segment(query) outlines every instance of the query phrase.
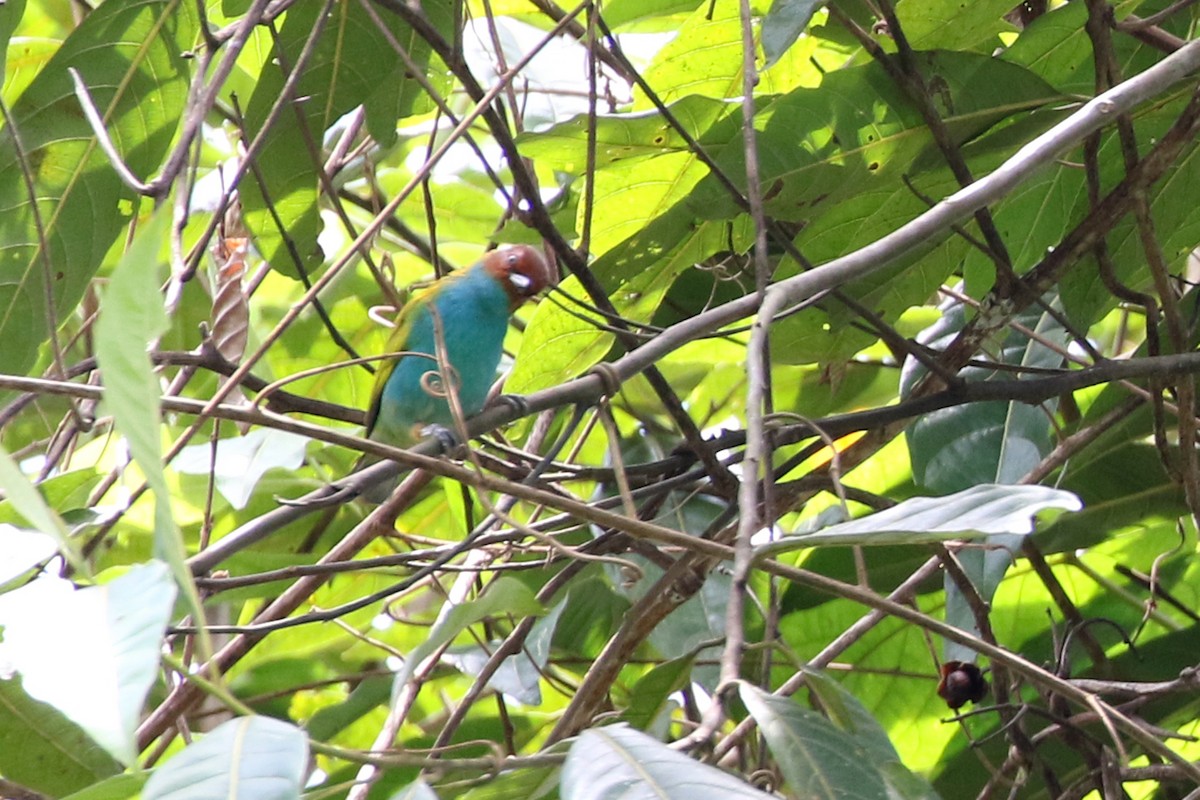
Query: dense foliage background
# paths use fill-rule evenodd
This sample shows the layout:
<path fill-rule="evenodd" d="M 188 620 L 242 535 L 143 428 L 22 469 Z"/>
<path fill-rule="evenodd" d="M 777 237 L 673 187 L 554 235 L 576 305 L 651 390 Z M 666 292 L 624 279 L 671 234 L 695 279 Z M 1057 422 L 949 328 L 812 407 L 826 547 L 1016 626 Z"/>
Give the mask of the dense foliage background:
<path fill-rule="evenodd" d="M 19 798 L 347 797 L 460 798 L 1200 798 L 1196 401 L 1200 187 L 1197 5 L 1189 1 L 848 0 L 827 6 L 810 0 L 420 0 L 10 0 L 0 5 L 4 74 L 0 123 L 0 796 Z M 388 315 L 409 286 L 518 241 L 545 247 L 562 281 L 512 320 L 501 402 L 471 422 L 471 448 L 443 454 L 436 438 L 403 453 L 358 438 Z M 363 450 L 405 464 L 401 486 L 378 507 L 355 496 L 397 472 L 392 461 L 354 472 Z"/>

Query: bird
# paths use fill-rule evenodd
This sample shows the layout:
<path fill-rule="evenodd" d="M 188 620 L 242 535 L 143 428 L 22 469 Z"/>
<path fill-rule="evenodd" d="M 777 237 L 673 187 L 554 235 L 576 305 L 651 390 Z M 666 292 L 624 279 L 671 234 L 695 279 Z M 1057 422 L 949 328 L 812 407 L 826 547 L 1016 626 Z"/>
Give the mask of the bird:
<path fill-rule="evenodd" d="M 470 267 L 451 272 L 412 297 L 398 312 L 386 352 L 397 354 L 378 369 L 366 419 L 367 438 L 398 447 L 409 447 L 430 429 L 454 428 L 455 416 L 449 397 L 451 393 L 463 418 L 481 411 L 499 364 L 509 318 L 514 311 L 545 288 L 552 279 L 545 256 L 532 246 L 522 245 L 491 251 Z M 448 367 L 444 374 L 439 368 L 439 356 Z"/>

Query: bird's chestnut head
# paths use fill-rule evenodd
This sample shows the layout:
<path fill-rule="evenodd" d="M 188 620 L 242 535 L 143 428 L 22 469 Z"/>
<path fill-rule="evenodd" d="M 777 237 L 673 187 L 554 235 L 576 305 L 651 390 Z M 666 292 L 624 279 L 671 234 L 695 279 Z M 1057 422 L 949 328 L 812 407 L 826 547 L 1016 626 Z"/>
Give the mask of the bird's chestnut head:
<path fill-rule="evenodd" d="M 503 286 L 508 295 L 511 307 L 515 309 L 549 285 L 552 279 L 550 269 L 545 257 L 537 248 L 526 245 L 516 246 L 492 251 L 485 256 L 482 263 L 483 268 Z"/>
<path fill-rule="evenodd" d="M 947 704 L 950 709 L 957 710 L 968 702 L 979 703 L 988 693 L 988 684 L 979 667 L 975 664 L 952 660 L 942 664 L 940 668 L 940 678 L 937 688 L 937 693 Z"/>

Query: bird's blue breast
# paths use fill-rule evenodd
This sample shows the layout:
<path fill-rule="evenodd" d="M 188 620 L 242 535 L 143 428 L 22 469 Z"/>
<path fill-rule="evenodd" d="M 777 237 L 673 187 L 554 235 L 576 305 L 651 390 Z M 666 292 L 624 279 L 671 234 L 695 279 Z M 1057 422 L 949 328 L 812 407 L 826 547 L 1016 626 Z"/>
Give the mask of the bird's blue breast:
<path fill-rule="evenodd" d="M 439 327 L 446 357 L 456 373 L 453 383 L 463 414 L 468 416 L 481 410 L 499 363 L 509 315 L 509 300 L 502 286 L 486 270 L 475 268 L 443 287 L 418 309 L 403 350 L 427 355 L 401 357 L 382 391 L 376 427 L 382 439 L 404 443 L 412 439 L 414 431 L 431 424 L 452 426 L 453 417 L 446 399 L 437 395 L 437 386 L 447 386 L 437 376 L 436 345 Z"/>

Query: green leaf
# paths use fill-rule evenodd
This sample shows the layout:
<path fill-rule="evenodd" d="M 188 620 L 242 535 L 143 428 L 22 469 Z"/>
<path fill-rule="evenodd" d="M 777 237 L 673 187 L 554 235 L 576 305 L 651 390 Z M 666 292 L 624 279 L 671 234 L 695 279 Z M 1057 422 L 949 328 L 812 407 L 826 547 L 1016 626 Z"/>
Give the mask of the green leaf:
<path fill-rule="evenodd" d="M 1092 46 L 1085 24 L 1089 13 L 1086 4 L 1065 3 L 1049 9 L 1030 23 L 1012 45 L 1004 50 L 1001 58 L 1027 67 L 1064 92 L 1090 96 L 1095 92 L 1094 60 Z M 1113 41 L 1120 72 L 1127 75 L 1145 69 L 1145 64 L 1130 64 L 1130 55 L 1144 46 L 1133 37 L 1119 37 Z M 1143 4 L 1140 0 L 1118 0 L 1109 4 L 1115 18 L 1119 20 Z"/>
<path fill-rule="evenodd" d="M 572 585 L 568 592 L 565 608 L 554 638 L 554 646 L 563 652 L 590 660 L 595 658 L 609 638 L 617 630 L 623 616 L 629 610 L 630 604 L 597 569 Z"/>
<path fill-rule="evenodd" d="M 1026 403 L 986 402 L 960 405 L 928 413 L 910 425 L 906 433 L 916 482 L 930 489 L 944 492 L 994 482 L 1007 485 L 1018 481 L 1041 461 L 1053 446 L 1049 421 L 1058 404 L 1054 399 L 1035 406 Z M 1051 315 L 1036 309 L 1021 314 L 1017 321 L 1037 334 L 1036 339 L 1014 331 L 1004 339 L 997 362 L 1037 369 L 1061 368 L 1067 333 Z M 958 561 L 980 597 L 987 603 L 1012 562 L 1012 552 L 1020 546 L 1019 531 L 991 530 L 987 548 L 967 549 L 958 554 Z M 966 322 L 962 303 L 952 302 L 943 307 L 944 318 L 919 336 L 936 349 L 947 346 Z M 957 583 L 946 575 L 946 622 L 969 632 L 978 633 L 972 609 Z M 974 661 L 975 652 L 947 639 L 944 651 L 946 660 Z M 906 363 L 902 376 L 902 392 L 907 393 L 925 371 L 913 360 Z M 986 380 L 1004 373 L 973 366 L 959 373 L 968 381 Z"/>
<path fill-rule="evenodd" d="M 0 6 L 0 85 L 7 80 L 7 50 L 13 33 L 21 19 L 25 8 L 25 0 L 12 0 Z"/>
<path fill-rule="evenodd" d="M 981 483 L 1015 483 L 1048 453 L 1053 445 L 1050 435 L 1049 414 L 1053 413 L 1057 403 L 1048 401 L 1039 408 L 1023 403 L 987 402 L 956 406 L 926 414 L 911 425 L 906 433 L 917 483 L 938 492 L 951 492 Z M 1042 368 L 1059 368 L 1064 360 L 1060 352 L 1014 331 L 1005 340 L 998 361 L 1005 364 Z M 966 317 L 961 304 L 953 303 L 943 308 L 943 319 L 919 336 L 921 341 L 936 349 L 946 346 L 963 326 Z M 1020 316 L 1018 321 L 1050 341 L 1065 344 L 1066 334 L 1049 315 L 1033 311 Z M 902 391 L 906 394 L 925 371 L 914 361 L 908 361 L 902 375 Z M 1007 377 L 1006 373 L 973 367 L 962 371 L 961 376 L 967 380 L 985 380 L 995 376 Z"/>
<path fill-rule="evenodd" d="M 320 228 L 317 169 L 323 169 L 322 144 L 326 131 L 345 114 L 365 103 L 370 133 L 386 145 L 395 139 L 395 121 L 419 95 L 391 41 L 397 40 L 419 67 L 428 62 L 430 47 L 394 14 L 379 15 L 388 29 L 382 30 L 359 3 L 336 3 L 328 19 L 322 19 L 323 4 L 303 2 L 289 11 L 245 110 L 249 134 L 258 136 L 285 87 L 286 74 L 318 25 L 324 22 L 324 29 L 291 99 L 265 135 L 265 144 L 257 159 L 257 175 L 241 183 L 241 196 L 247 224 L 255 236 L 255 244 L 274 269 L 295 277 L 299 268 L 309 273 L 323 261 L 317 238 Z M 436 23 L 444 19 L 443 4 L 428 4 Z"/>
<path fill-rule="evenodd" d="M 775 0 L 762 24 L 761 43 L 766 59 L 765 69 L 771 67 L 787 50 L 807 27 L 818 7 L 824 4 L 824 0 Z"/>
<path fill-rule="evenodd" d="M 160 388 L 148 355 L 148 348 L 169 326 L 159 288 L 165 265 L 159 255 L 170 221 L 170 207 L 164 205 L 143 228 L 117 266 L 102 301 L 102 312 L 96 324 L 96 352 L 105 388 L 104 403 L 154 494 L 155 502 L 154 554 L 168 565 L 197 619 L 204 619 L 199 596 L 185 562 L 186 555 L 182 536 L 171 510 L 171 494 L 162 464 Z"/>
<path fill-rule="evenodd" d="M 1078 497 L 1070 492 L 1034 485 L 981 484 L 947 496 L 913 498 L 882 511 L 809 534 L 787 536 L 756 547 L 755 556 L 768 556 L 805 547 L 825 545 L 885 545 L 931 543 L 957 539 L 967 539 L 998 535 L 1027 535 L 1033 531 L 1033 517 L 1042 511 L 1053 508 L 1076 511 L 1083 507 Z"/>
<path fill-rule="evenodd" d="M 1074 92 L 1089 95 L 1095 91 L 1094 61 L 1091 44 L 1085 28 L 1088 12 L 1087 5 L 1067 3 L 1048 11 L 1033 21 L 1011 47 L 1007 48 L 1000 58 L 1027 67 L 1064 92 Z"/>
<path fill-rule="evenodd" d="M 869 755 L 870 762 L 878 768 L 889 790 L 905 800 L 937 800 L 938 796 L 929 783 L 903 765 L 886 732 L 873 715 L 843 686 L 822 671 L 805 668 L 805 683 L 817 699 L 831 722 L 858 742 Z"/>
<path fill-rule="evenodd" d="M 598 168 L 606 168 L 626 161 L 646 167 L 646 159 L 669 154 L 686 152 L 688 146 L 682 135 L 657 110 L 644 112 L 599 115 L 595 124 L 595 163 Z M 523 155 L 537 160 L 539 165 L 569 172 L 579 172 L 586 166 L 589 124 L 587 115 L 580 115 L 542 131 L 523 133 L 516 141 Z M 735 112 L 738 106 L 728 101 L 699 95 L 692 95 L 667 105 L 669 112 L 690 136 L 698 139 L 719 120 Z"/>
<path fill-rule="evenodd" d="M 978 52 L 990 55 L 1000 44 L 999 33 L 1014 31 L 1014 26 L 1003 18 L 1014 6 L 1006 0 L 976 0 L 966 3 L 955 0 L 901 0 L 896 6 L 896 12 L 909 43 L 914 49 L 927 50 L 937 48 L 963 50 L 973 49 Z"/>
<path fill-rule="evenodd" d="M 459 796 L 463 800 L 539 800 L 558 797 L 560 766 L 554 765 L 542 767 L 531 767 L 512 771 L 502 772 L 482 785 L 471 789 Z M 565 746 L 561 742 L 549 748 L 551 752 L 562 750 Z"/>
<path fill-rule="evenodd" d="M 53 540 L 58 550 L 81 575 L 90 576 L 90 569 L 73 543 L 66 525 L 61 518 L 45 501 L 42 496 L 21 471 L 7 451 L 0 445 L 0 486 L 6 498 L 29 525 Z M 12 576 L 0 577 L 4 581 Z"/>
<path fill-rule="evenodd" d="M 647 84 L 654 87 L 661 101 L 668 103 L 690 95 L 718 98 L 739 97 L 742 93 L 742 54 L 740 46 L 733 45 L 741 38 L 741 24 L 738 4 L 701 4 L 692 6 L 690 15 L 676 27 L 676 34 L 669 43 L 656 53 L 652 63 L 642 74 Z M 652 103 L 641 91 L 634 91 L 634 107 L 639 110 L 651 107 Z"/>
<path fill-rule="evenodd" d="M 393 684 L 393 697 L 403 688 L 418 665 L 429 656 L 469 627 L 488 617 L 511 615 L 520 617 L 545 614 L 545 608 L 536 599 L 528 586 L 514 578 L 502 577 L 490 585 L 478 599 L 459 604 L 440 616 L 425 640 L 407 656 L 401 669 L 397 671 Z"/>
<path fill-rule="evenodd" d="M 327 742 L 374 709 L 388 701 L 392 680 L 386 676 L 370 676 L 359 682 L 342 703 L 320 709 L 307 721 L 305 728 L 312 739 Z"/>
<path fill-rule="evenodd" d="M 271 718 L 251 716 L 225 722 L 186 748 L 153 772 L 142 793 L 143 800 L 189 800 L 196 797 L 252 797 L 256 800 L 299 800 L 308 768 L 308 743 L 304 733 L 292 725 Z"/>
<path fill-rule="evenodd" d="M 627 708 L 622 716 L 625 721 L 639 730 L 647 730 L 667 704 L 670 695 L 689 685 L 695 658 L 695 653 L 679 658 L 673 659 L 657 666 L 637 681 L 633 688 Z"/>
<path fill-rule="evenodd" d="M 1172 482 L 1152 489 L 1117 495 L 1095 502 L 1090 502 L 1080 513 L 1061 516 L 1034 537 L 1036 542 L 1044 554 L 1070 552 L 1097 545 L 1116 536 L 1124 529 L 1137 532 L 1157 523 L 1172 523 L 1189 512 L 1182 487 Z"/>
<path fill-rule="evenodd" d="M 206 475 L 214 474 L 217 489 L 235 509 L 244 509 L 259 481 L 268 470 L 275 468 L 294 470 L 303 465 L 308 438 L 275 429 L 264 428 L 254 430 L 243 436 L 222 439 L 217 443 L 215 459 L 211 443 L 194 445 L 184 448 L 172 463 L 172 468 L 181 473 Z"/>
<path fill-rule="evenodd" d="M 1088 204 L 1085 177 L 1071 167 L 1056 165 L 1025 182 L 991 210 L 995 225 L 1009 243 L 1008 252 L 1014 271 L 1022 275 L 1042 260 L 1049 249 L 1056 245 L 1085 210 Z M 989 257 L 974 249 L 967 253 L 962 267 L 967 291 L 974 291 L 977 287 L 987 292 L 995 278 L 995 265 Z M 1007 235 L 1020 230 L 1019 238 Z M 1114 158 L 1116 153 L 1105 153 Z"/>
<path fill-rule="evenodd" d="M 566 603 L 560 602 L 534 624 L 520 652 L 505 659 L 487 681 L 489 687 L 514 699 L 526 706 L 535 707 L 542 704 L 540 681 L 549 657 L 552 637 Z M 458 670 L 476 678 L 491 658 L 499 642 L 495 641 L 485 647 L 470 645 L 463 648 L 454 648 L 445 656 Z"/>
<path fill-rule="evenodd" d="M 125 436 L 131 454 L 141 468 L 165 512 L 156 515 L 156 522 L 174 526 L 170 511 L 170 496 L 163 471 L 160 436 L 161 410 L 159 400 L 160 388 L 148 355 L 148 347 L 169 327 L 163 298 L 158 289 L 165 275 L 166 264 L 159 255 L 171 217 L 165 210 L 153 216 L 143 228 L 117 266 L 102 299 L 102 312 L 96 324 L 96 349 L 105 387 L 105 402 L 117 428 Z"/>
<path fill-rule="evenodd" d="M 692 800 L 700 796 L 752 800 L 765 800 L 771 796 L 718 769 L 698 762 L 669 748 L 661 742 L 622 724 L 584 731 L 572 744 L 563 767 L 560 794 L 562 800 Z"/>
<path fill-rule="evenodd" d="M 121 766 L 78 726 L 52 705 L 35 700 L 24 691 L 20 678 L 0 680 L 0 774 L 16 782 L 52 796 L 63 796 L 121 771 Z"/>
<path fill-rule="evenodd" d="M 745 682 L 739 684 L 740 697 L 762 732 L 779 766 L 785 783 L 794 795 L 811 800 L 889 800 L 888 789 L 872 757 L 873 753 L 857 738 L 845 733 L 819 714 L 802 708 L 792 699 L 769 694 Z"/>
<path fill-rule="evenodd" d="M 63 800 L 125 800 L 138 797 L 148 777 L 146 773 L 126 773 L 109 777 L 70 795 Z"/>
<path fill-rule="evenodd" d="M 697 0 L 608 0 L 603 7 L 603 17 L 607 24 L 614 30 L 620 27 L 639 31 L 654 30 L 673 30 L 679 22 L 678 17 L 685 17 L 697 8 Z"/>
<path fill-rule="evenodd" d="M 418 779 L 402 789 L 390 796 L 389 800 L 438 800 L 438 796 L 433 790 L 424 780 Z"/>
<path fill-rule="evenodd" d="M 113 756 L 128 765 L 137 759 L 134 736 L 146 695 L 156 678 L 161 640 L 172 610 L 176 591 L 163 564 L 155 562 L 134 568 L 110 583 L 76 591 L 69 582 L 46 577 L 0 597 L 0 623 L 5 627 L 3 648 L 23 678 L 25 689 L 31 696 L 55 706 L 90 735 Z M 89 680 L 79 680 L 80 665 L 87 665 Z"/>
<path fill-rule="evenodd" d="M 898 756 L 886 733 L 876 720 L 849 691 L 822 671 L 809 668 L 804 668 L 805 684 L 819 703 L 829 720 L 841 730 L 855 737 L 872 755 L 873 763 L 881 763 L 888 760 L 898 760 Z"/>
<path fill-rule="evenodd" d="M 63 44 L 59 39 L 27 37 L 13 37 L 11 41 L 7 40 L 7 55 L 2 96 L 6 98 L 17 98 L 33 81 Z"/>
<path fill-rule="evenodd" d="M 13 123 L 0 131 L 0 242 L 0 340 L 0 372 L 24 374 L 34 362 L 39 346 L 49 338 L 51 319 L 62 320 L 76 306 L 110 248 L 129 220 L 131 194 L 114 172 L 82 114 L 67 67 L 75 65 L 107 123 L 109 134 L 128 167 L 137 175 L 148 179 L 164 159 L 183 113 L 188 83 L 188 63 L 182 54 L 192 46 L 197 29 L 194 4 L 177 0 L 137 0 L 102 4 L 86 16 L 12 106 Z M 26 168 L 32 176 L 37 205 L 32 204 L 24 176 Z M 46 306 L 47 291 L 54 295 L 54 317 Z M 19 131 L 20 145 L 13 138 L 13 130 Z"/>
<path fill-rule="evenodd" d="M 759 173 L 768 212 L 777 219 L 811 222 L 862 192 L 902 186 L 913 174 L 943 164 L 940 158 L 928 164 L 917 159 L 932 150 L 932 138 L 921 114 L 881 66 L 873 64 L 830 72 L 818 88 L 799 88 L 774 98 L 756 113 L 754 123 L 760 133 L 758 144 Z M 934 93 L 934 101 L 952 139 L 959 144 L 971 141 L 1001 121 L 1063 99 L 1057 91 L 1024 68 L 970 53 L 937 51 L 917 54 L 917 66 Z M 704 140 L 721 169 L 737 186 L 745 186 L 745 155 L 738 110 L 726 125 L 716 126 Z M 730 216 L 735 207 L 722 183 L 711 176 L 697 186 L 687 201 L 701 218 Z"/>

